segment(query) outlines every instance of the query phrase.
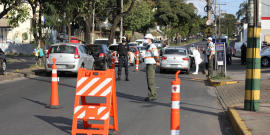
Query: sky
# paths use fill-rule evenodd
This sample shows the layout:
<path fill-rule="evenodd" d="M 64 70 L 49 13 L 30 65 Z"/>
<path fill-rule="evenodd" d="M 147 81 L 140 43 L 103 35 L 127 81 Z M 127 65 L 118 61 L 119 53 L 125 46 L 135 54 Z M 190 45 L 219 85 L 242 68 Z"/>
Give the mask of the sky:
<path fill-rule="evenodd" d="M 234 14 L 236 17 L 236 13 L 239 9 L 240 4 L 244 2 L 245 1 L 247 2 L 248 0 L 217 0 L 217 4 L 225 4 L 227 5 L 220 5 L 221 10 L 227 10 L 222 12 L 223 13 Z M 207 16 L 207 14 L 204 10 L 205 5 L 206 7 L 207 0 L 187 0 L 188 3 L 193 3 L 198 9 L 198 14 L 202 16 Z M 265 17 L 270 17 L 270 0 L 261 0 L 263 1 L 261 2 L 266 4 L 262 4 L 262 16 Z M 213 4 L 212 8 L 215 10 L 215 3 L 214 5 L 215 0 L 211 0 L 214 1 Z M 217 11 L 219 11 L 219 5 L 217 7 Z M 212 18 L 214 17 L 212 14 Z"/>

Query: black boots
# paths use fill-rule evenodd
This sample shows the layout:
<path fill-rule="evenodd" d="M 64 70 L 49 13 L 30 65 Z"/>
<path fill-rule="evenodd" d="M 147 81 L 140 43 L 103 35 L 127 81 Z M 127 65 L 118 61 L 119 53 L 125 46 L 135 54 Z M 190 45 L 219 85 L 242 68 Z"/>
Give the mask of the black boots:
<path fill-rule="evenodd" d="M 125 81 L 131 81 L 128 79 L 128 75 L 126 75 L 126 77 Z"/>
<path fill-rule="evenodd" d="M 117 77 L 116 81 L 121 81 L 121 75 L 118 75 L 118 79 Z"/>
<path fill-rule="evenodd" d="M 116 81 L 121 81 L 121 75 L 118 75 L 118 79 L 117 77 Z M 128 75 L 126 75 L 125 81 L 131 81 L 128 79 Z"/>

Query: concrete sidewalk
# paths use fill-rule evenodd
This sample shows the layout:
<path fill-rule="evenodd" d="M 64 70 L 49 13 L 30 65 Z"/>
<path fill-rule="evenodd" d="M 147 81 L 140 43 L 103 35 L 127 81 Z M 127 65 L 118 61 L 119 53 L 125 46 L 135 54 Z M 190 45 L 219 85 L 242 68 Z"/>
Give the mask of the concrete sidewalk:
<path fill-rule="evenodd" d="M 229 118 L 237 134 L 242 135 L 264 135 L 269 134 L 270 116 L 270 67 L 262 67 L 261 71 L 260 94 L 260 106 L 259 111 L 253 112 L 255 111 L 245 111 L 244 108 L 245 89 L 245 85 L 246 65 L 241 65 L 240 58 L 232 58 L 232 65 L 227 65 L 227 75 L 231 77 L 233 81 L 237 81 L 237 84 L 221 85 L 216 87 L 218 97 L 224 108 L 227 112 Z"/>
<path fill-rule="evenodd" d="M 18 78 L 32 76 L 39 76 L 43 74 L 45 74 L 45 68 L 30 68 L 31 65 L 35 65 L 37 60 L 36 61 L 36 57 L 13 57 L 15 58 L 6 57 L 7 62 L 7 69 L 5 73 L 3 74 L 2 72 L 0 75 L 0 81 L 5 81 L 12 80 Z"/>

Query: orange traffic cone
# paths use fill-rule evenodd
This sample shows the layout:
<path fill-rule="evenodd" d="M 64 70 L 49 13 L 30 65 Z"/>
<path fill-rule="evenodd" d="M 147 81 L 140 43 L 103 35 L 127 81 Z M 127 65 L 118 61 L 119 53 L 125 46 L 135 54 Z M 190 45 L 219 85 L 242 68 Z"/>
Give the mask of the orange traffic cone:
<path fill-rule="evenodd" d="M 180 135 L 180 84 L 181 82 L 179 78 L 178 77 L 179 72 L 180 74 L 180 70 L 178 70 L 175 75 L 175 80 L 173 81 L 171 81 L 171 99 L 172 103 L 171 108 L 171 135 Z"/>
<path fill-rule="evenodd" d="M 52 70 L 52 74 L 51 89 L 51 100 L 49 105 L 46 105 L 46 108 L 56 109 L 61 108 L 63 107 L 59 105 L 58 90 L 58 84 L 59 78 L 57 76 L 57 67 L 55 63 L 56 59 L 56 58 L 51 59 L 53 60 Z"/>
<path fill-rule="evenodd" d="M 200 47 L 199 49 L 199 54 L 200 52 Z"/>
<path fill-rule="evenodd" d="M 139 53 L 141 52 L 137 51 L 136 58 L 136 70 L 134 70 L 134 72 L 138 72 L 139 62 Z"/>

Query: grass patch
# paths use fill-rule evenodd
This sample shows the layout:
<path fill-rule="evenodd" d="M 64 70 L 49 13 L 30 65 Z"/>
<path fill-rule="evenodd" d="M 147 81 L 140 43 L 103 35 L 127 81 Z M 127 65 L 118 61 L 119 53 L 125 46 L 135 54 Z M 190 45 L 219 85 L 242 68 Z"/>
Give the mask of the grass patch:
<path fill-rule="evenodd" d="M 36 68 L 44 68 L 44 64 L 39 65 L 41 66 L 37 65 L 32 65 L 31 64 L 30 69 L 34 69 L 33 68 L 35 69 Z"/>
<path fill-rule="evenodd" d="M 215 80 L 226 80 L 233 79 L 231 77 L 227 76 L 226 77 L 219 75 L 217 75 L 213 77 L 210 79 Z"/>
<path fill-rule="evenodd" d="M 17 60 L 11 60 L 9 61 L 6 62 L 9 63 L 17 62 Z"/>

